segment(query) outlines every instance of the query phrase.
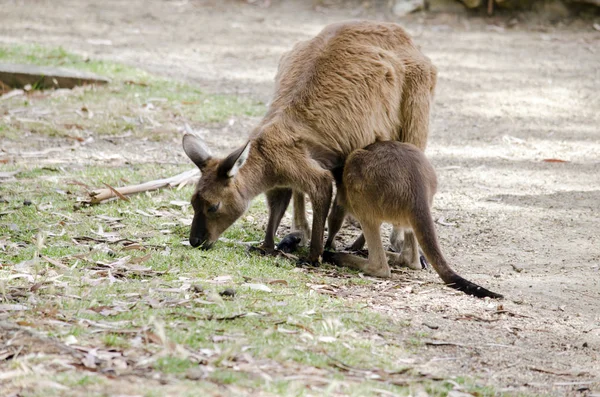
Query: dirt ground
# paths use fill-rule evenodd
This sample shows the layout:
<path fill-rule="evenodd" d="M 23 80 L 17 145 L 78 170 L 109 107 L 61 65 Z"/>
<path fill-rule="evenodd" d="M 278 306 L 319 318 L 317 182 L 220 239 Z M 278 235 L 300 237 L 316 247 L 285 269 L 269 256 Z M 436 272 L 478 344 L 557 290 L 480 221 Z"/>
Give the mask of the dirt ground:
<path fill-rule="evenodd" d="M 459 274 L 507 296 L 499 313 L 495 304 L 459 295 L 450 295 L 431 285 L 440 281 L 432 271 L 403 274 L 404 282 L 381 282 L 375 290 L 358 289 L 346 292 L 348 298 L 365 302 L 373 309 L 411 322 L 413 331 L 427 332 L 431 339 L 448 344 L 420 346 L 409 359 L 437 374 L 475 377 L 499 390 L 549 395 L 590 395 L 600 392 L 600 85 L 600 33 L 585 25 L 555 27 L 524 21 L 509 29 L 502 19 L 486 20 L 447 15 L 414 16 L 397 21 L 406 27 L 440 71 L 427 154 L 436 167 L 441 186 L 433 208 L 443 250 Z M 0 20 L 0 43 L 38 43 L 128 64 L 191 82 L 206 91 L 239 94 L 268 102 L 279 56 L 297 41 L 311 37 L 328 23 L 351 18 L 391 19 L 392 15 L 362 6 L 316 8 L 309 2 L 274 0 L 268 9 L 238 1 L 153 1 L 143 0 L 91 2 L 78 0 L 2 1 Z M 202 126 L 214 132 L 208 140 L 224 151 L 242 142 L 257 119 L 246 118 L 232 125 Z M 169 143 L 168 153 L 179 153 L 178 138 Z M 122 149 L 135 151 L 136 145 L 130 144 Z"/>

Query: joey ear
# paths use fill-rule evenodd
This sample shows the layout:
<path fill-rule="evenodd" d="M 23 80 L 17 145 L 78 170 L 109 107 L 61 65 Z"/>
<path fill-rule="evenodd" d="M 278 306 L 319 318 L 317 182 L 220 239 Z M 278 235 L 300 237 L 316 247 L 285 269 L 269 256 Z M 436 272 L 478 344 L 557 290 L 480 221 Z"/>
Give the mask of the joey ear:
<path fill-rule="evenodd" d="M 235 176 L 238 172 L 240 168 L 244 165 L 248 157 L 250 150 L 251 144 L 247 141 L 246 145 L 240 148 L 233 152 L 224 159 L 219 166 L 218 171 L 219 176 L 227 178 L 231 178 Z"/>
<path fill-rule="evenodd" d="M 208 150 L 200 138 L 192 134 L 186 133 L 183 137 L 182 142 L 183 148 L 187 156 L 201 169 L 206 165 L 207 161 L 212 158 Z"/>

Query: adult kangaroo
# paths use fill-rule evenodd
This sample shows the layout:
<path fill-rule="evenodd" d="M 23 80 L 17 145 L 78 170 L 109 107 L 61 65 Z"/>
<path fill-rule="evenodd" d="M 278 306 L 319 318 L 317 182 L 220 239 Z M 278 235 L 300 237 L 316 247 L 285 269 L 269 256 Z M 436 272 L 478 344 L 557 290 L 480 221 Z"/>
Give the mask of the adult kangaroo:
<path fill-rule="evenodd" d="M 407 33 L 399 25 L 383 22 L 359 21 L 333 24 L 326 27 L 314 38 L 297 44 L 281 58 L 275 81 L 274 97 L 266 114 L 244 145 L 223 159 L 212 158 L 196 136 L 187 134 L 183 137 L 183 148 L 188 156 L 200 169 L 202 174 L 192 198 L 194 213 L 189 242 L 194 247 L 209 248 L 228 227 L 244 213 L 253 197 L 265 191 L 269 209 L 269 217 L 263 249 L 273 250 L 276 230 L 294 192 L 294 228 L 307 236 L 308 228 L 304 206 L 304 194 L 308 195 L 314 209 L 308 262 L 319 263 L 323 249 L 324 227 L 331 202 L 333 177 L 330 170 L 342 165 L 349 154 L 374 142 L 390 140 L 409 142 L 424 150 L 427 141 L 430 105 L 436 82 L 437 70 L 415 45 Z"/>
<path fill-rule="evenodd" d="M 445 283 L 451 287 L 477 297 L 502 298 L 502 295 L 492 292 L 461 277 L 450 268 L 440 249 L 430 209 L 437 186 L 437 179 L 434 169 L 421 150 L 410 144 L 391 141 L 375 143 L 354 152 L 348 157 L 340 177 L 340 172 L 335 172 L 338 189 L 337 199 L 339 206 L 351 212 L 360 222 L 369 250 L 368 259 L 345 253 L 325 252 L 325 260 L 360 270 L 369 275 L 380 277 L 391 277 L 391 272 L 381 239 L 380 228 L 383 222 L 410 229 L 401 254 L 387 253 L 391 261 L 398 265 L 411 266 L 419 256 L 418 242 L 428 260 Z"/>

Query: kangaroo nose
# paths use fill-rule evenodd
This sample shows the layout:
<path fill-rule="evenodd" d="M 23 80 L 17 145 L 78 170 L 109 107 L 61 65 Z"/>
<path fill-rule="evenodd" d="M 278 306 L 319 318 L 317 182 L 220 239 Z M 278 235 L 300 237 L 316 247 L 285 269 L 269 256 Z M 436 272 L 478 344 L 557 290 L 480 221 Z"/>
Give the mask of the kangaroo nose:
<path fill-rule="evenodd" d="M 199 246 L 201 243 L 201 242 L 200 238 L 191 236 L 189 239 L 190 245 L 195 248 Z"/>

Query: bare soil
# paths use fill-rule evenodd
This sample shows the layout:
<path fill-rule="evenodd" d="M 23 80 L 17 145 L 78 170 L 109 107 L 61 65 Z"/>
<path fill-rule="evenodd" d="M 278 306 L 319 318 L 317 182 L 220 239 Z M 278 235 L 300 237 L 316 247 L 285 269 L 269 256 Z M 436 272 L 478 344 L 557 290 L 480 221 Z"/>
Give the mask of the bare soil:
<path fill-rule="evenodd" d="M 397 21 L 407 28 L 439 69 L 439 80 L 427 154 L 436 167 L 441 185 L 433 207 L 442 246 L 455 269 L 462 275 L 506 296 L 503 306 L 447 291 L 433 272 L 399 272 L 393 281 L 381 281 L 375 289 L 355 288 L 339 292 L 347 298 L 364 302 L 371 308 L 412 324 L 395 335 L 398 340 L 423 331 L 434 344 L 419 345 L 404 359 L 421 364 L 434 374 L 474 377 L 503 391 L 550 395 L 582 395 L 600 393 L 600 89 L 600 33 L 585 24 L 557 27 L 522 22 L 509 29 L 501 19 L 471 19 L 456 15 L 414 16 Z M 0 43 L 39 43 L 129 64 L 190 82 L 207 91 L 233 93 L 268 101 L 279 56 L 297 41 L 311 37 L 328 23 L 351 18 L 392 19 L 391 15 L 380 10 L 350 5 L 315 9 L 312 2 L 275 1 L 266 9 L 240 1 L 130 1 L 31 0 L 3 2 L 0 18 Z M 238 119 L 233 125 L 199 126 L 211 130 L 209 141 L 226 151 L 243 141 L 257 120 Z M 124 157 L 136 152 L 134 141 L 123 146 Z M 175 138 L 165 153 L 179 153 Z"/>

